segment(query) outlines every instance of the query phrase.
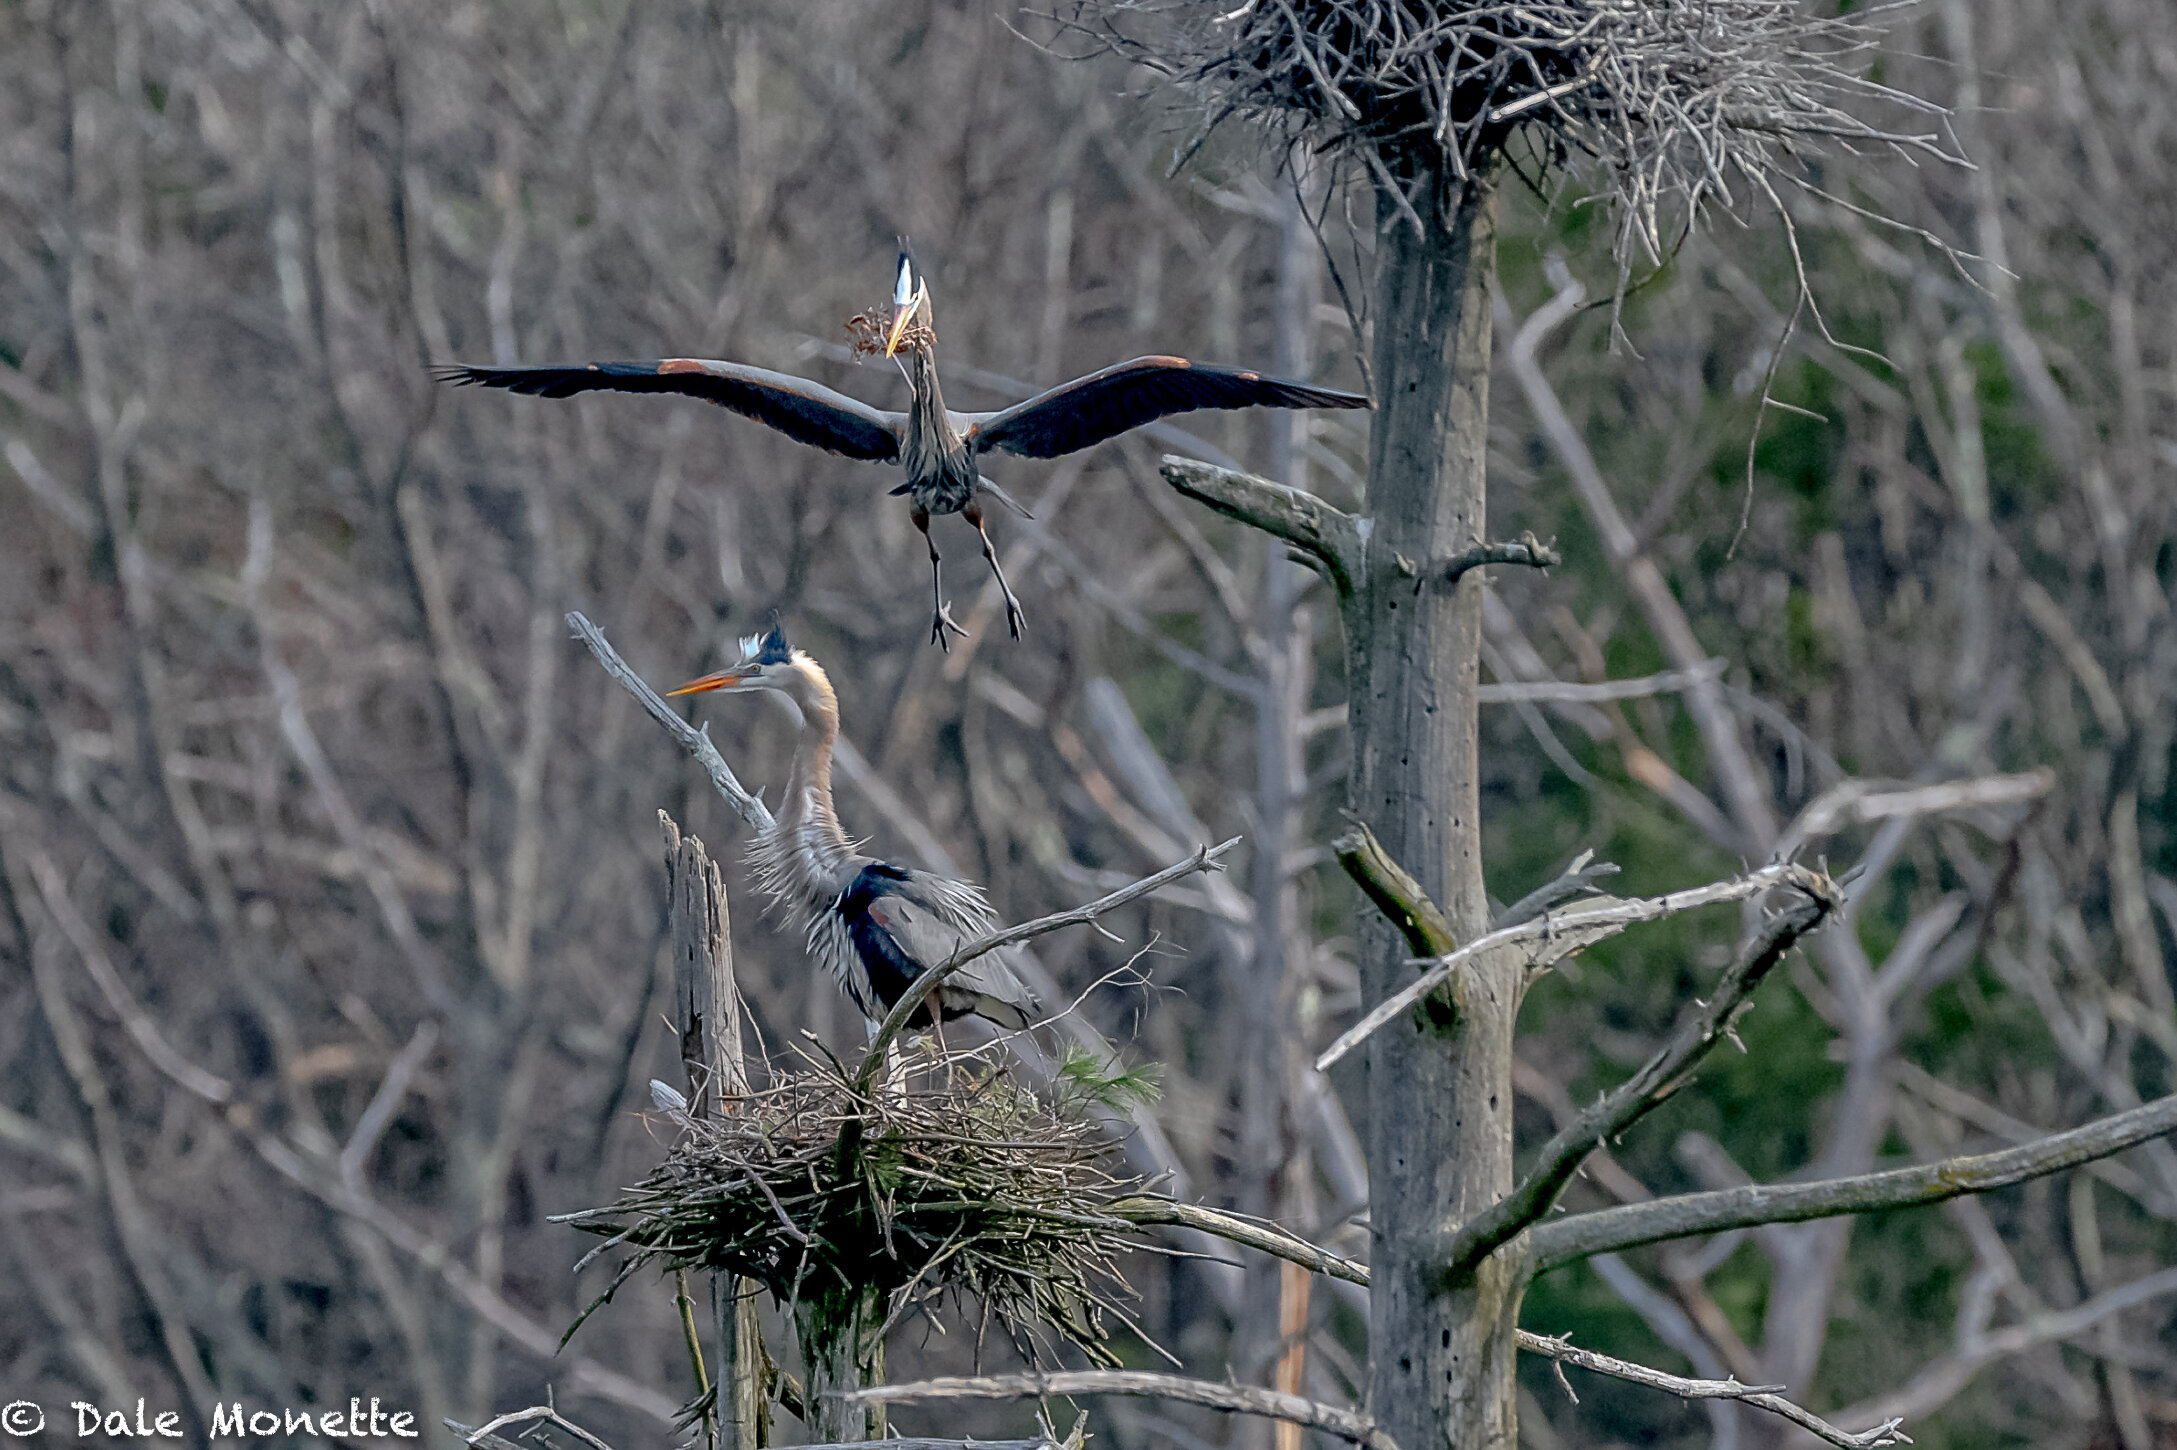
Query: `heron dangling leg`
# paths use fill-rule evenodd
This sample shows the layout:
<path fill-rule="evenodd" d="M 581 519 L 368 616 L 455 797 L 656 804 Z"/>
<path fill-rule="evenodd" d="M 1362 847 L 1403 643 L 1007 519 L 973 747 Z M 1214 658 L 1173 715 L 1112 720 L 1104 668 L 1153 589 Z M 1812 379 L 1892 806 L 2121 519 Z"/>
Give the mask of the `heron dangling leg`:
<path fill-rule="evenodd" d="M 1008 625 L 1011 637 L 1016 640 L 1022 639 L 1024 618 L 1019 602 L 1010 588 L 986 529 L 984 517 L 979 506 L 971 502 L 962 511 L 963 518 L 976 528 L 981 539 L 983 556 L 990 566 L 1004 596 Z"/>
<path fill-rule="evenodd" d="M 913 522 L 924 536 L 932 568 L 933 601 L 932 641 L 949 653 L 948 630 L 965 639 L 969 633 L 953 621 L 942 591 L 940 554 L 929 531 L 930 515 L 926 509 L 915 507 L 911 514 Z"/>

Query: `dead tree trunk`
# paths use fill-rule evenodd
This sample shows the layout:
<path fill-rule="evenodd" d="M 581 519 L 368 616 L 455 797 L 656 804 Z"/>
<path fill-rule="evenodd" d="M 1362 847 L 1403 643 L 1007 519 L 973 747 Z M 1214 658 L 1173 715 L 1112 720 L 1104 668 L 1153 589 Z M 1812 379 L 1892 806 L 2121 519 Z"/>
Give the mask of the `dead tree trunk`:
<path fill-rule="evenodd" d="M 691 1115 L 723 1114 L 748 1087 L 741 1049 L 740 1003 L 733 972 L 729 911 L 721 874 L 700 839 L 685 835 L 662 810 L 659 817 L 665 840 L 669 888 L 669 938 L 674 961 L 675 1007 Z M 719 1450 L 756 1450 L 769 1442 L 763 1383 L 763 1355 L 754 1281 L 717 1274 L 711 1288 L 717 1340 L 715 1407 Z"/>
<path fill-rule="evenodd" d="M 1164 475 L 1182 494 L 1283 540 L 1329 580 L 1339 600 L 1346 648 L 1350 746 L 1349 804 L 1388 857 L 1420 875 L 1380 891 L 1396 868 L 1363 882 L 1400 924 L 1367 912 L 1360 923 L 1363 997 L 1379 1003 L 1415 978 L 1407 959 L 1479 937 L 1488 920 L 1480 860 L 1476 717 L 1482 585 L 1456 560 L 1486 537 L 1484 478 L 1496 213 L 1491 175 L 1461 181 L 1416 168 L 1404 194 L 1379 193 L 1370 472 L 1363 515 L 1349 515 L 1301 489 L 1170 457 Z M 1519 964 L 1483 957 L 1370 1041 L 1367 1075 L 1372 1242 L 1370 1399 L 1382 1429 L 1406 1449 L 1510 1450 L 1515 1438 L 1515 1319 L 1526 1272 L 1521 1252 L 1507 1246 L 1456 1277 L 1446 1273 L 1450 1230 L 1485 1211 L 1512 1189 L 1511 1044 L 1521 985 Z"/>
<path fill-rule="evenodd" d="M 1443 587 L 1429 566 L 1486 538 L 1485 472 L 1496 210 L 1492 179 L 1479 175 L 1462 186 L 1439 172 L 1419 172 L 1411 199 L 1425 228 L 1389 193 L 1379 196 L 1373 356 L 1375 403 L 1361 564 L 1345 609 L 1352 753 L 1350 806 L 1443 909 L 1456 936 L 1471 941 L 1487 924 L 1478 815 L 1476 702 L 1482 582 L 1471 574 Z M 1371 1404 L 1382 1428 L 1407 1449 L 1511 1450 L 1515 1436 L 1514 1334 L 1521 1278 L 1497 1255 L 1460 1283 L 1445 1283 L 1436 1254 L 1446 1228 L 1485 1209 L 1512 1187 L 1511 1047 L 1520 986 L 1517 965 L 1480 963 L 1372 1041 L 1367 1066 L 1372 1241 Z M 1413 979 L 1413 944 L 1376 913 L 1362 914 L 1363 998 L 1377 1002 Z"/>

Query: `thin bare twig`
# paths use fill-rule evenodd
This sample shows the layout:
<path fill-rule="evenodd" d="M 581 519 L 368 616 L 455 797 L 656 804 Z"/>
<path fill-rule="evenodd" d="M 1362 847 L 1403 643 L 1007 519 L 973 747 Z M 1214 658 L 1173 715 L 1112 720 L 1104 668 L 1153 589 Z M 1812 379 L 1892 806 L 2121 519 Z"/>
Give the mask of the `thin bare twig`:
<path fill-rule="evenodd" d="M 400 1107 L 415 1076 L 439 1040 L 439 1026 L 433 1019 L 421 1021 L 409 1040 L 391 1062 L 379 1086 L 353 1130 L 338 1159 L 338 1171 L 342 1184 L 358 1192 L 363 1188 L 363 1169 L 378 1141 Z"/>
<path fill-rule="evenodd" d="M 169 1042 L 128 987 L 76 907 L 56 866 L 42 849 L 32 849 L 26 861 L 46 908 L 83 963 L 87 972 L 132 1039 L 152 1064 L 193 1094 L 215 1104 L 226 1104 L 234 1096 L 231 1083 L 188 1062 Z"/>
<path fill-rule="evenodd" d="M 1614 863 L 1594 860 L 1593 850 L 1582 850 L 1568 865 L 1564 872 L 1517 900 L 1497 915 L 1490 924 L 1492 929 L 1501 929 L 1519 925 L 1538 918 L 1561 902 L 1583 895 L 1601 891 L 1598 882 L 1619 873 L 1621 868 Z"/>
<path fill-rule="evenodd" d="M 1517 327 L 1506 358 L 1543 432 L 1558 455 L 1613 565 L 1634 597 L 1670 663 L 1679 670 L 1694 670 L 1708 659 L 1673 591 L 1620 509 L 1580 430 L 1571 420 L 1535 356 L 1543 339 L 1577 310 L 1586 290 L 1554 257 L 1548 270 L 1558 293 Z M 1754 854 L 1764 855 L 1777 830 L 1767 787 L 1753 766 L 1742 733 L 1713 676 L 1692 680 L 1685 702 L 1699 729 L 1737 830 Z"/>
<path fill-rule="evenodd" d="M 811 1444 L 800 1446 L 797 1450 L 1080 1450 L 1077 1442 L 1046 1435 L 1031 1438 L 1005 1439 L 894 1437 L 844 1444 Z M 561 1427 L 593 1450 L 613 1450 L 609 1444 L 546 1406 L 533 1406 L 496 1417 L 482 1426 L 472 1427 L 450 1418 L 442 1423 L 466 1443 L 482 1450 L 526 1450 L 522 1443 L 500 1436 L 495 1431 L 513 1425 L 541 1421 Z"/>
<path fill-rule="evenodd" d="M 534 1406 L 498 1416 L 473 1430 L 449 1419 L 445 1424 L 471 1445 L 507 1444 L 495 1431 L 513 1425 L 541 1421 L 561 1427 L 593 1450 L 613 1450 L 606 1442 L 561 1416 L 550 1406 Z"/>
<path fill-rule="evenodd" d="M 1320 1429 L 1373 1450 L 1399 1450 L 1395 1442 L 1367 1414 L 1253 1386 L 1205 1381 L 1183 1376 L 1124 1370 L 1102 1370 L 937 1378 L 897 1385 L 875 1386 L 849 1392 L 844 1398 L 859 1402 L 888 1402 L 931 1399 L 1012 1399 L 1104 1394 L 1170 1399 L 1225 1412 L 1256 1415 Z"/>
<path fill-rule="evenodd" d="M 1902 1387 L 1871 1398 L 1839 1414 L 1839 1418 L 1864 1419 L 1876 1416 L 1910 1417 L 1932 1412 L 1960 1392 L 1979 1371 L 1994 1361 L 2054 1341 L 2071 1339 L 2104 1324 L 2112 1315 L 2177 1291 L 2177 1268 L 2167 1268 L 2106 1291 L 2069 1309 L 2032 1314 L 2020 1323 L 1977 1335 L 1922 1368 Z"/>

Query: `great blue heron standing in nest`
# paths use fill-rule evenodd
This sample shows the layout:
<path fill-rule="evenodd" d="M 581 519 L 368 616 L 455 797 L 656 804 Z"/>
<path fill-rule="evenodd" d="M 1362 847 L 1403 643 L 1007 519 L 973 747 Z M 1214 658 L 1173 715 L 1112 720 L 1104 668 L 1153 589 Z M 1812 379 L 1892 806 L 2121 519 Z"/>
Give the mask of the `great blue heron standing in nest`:
<path fill-rule="evenodd" d="M 1174 356 L 1145 356 L 1107 367 L 995 412 L 959 413 L 945 408 L 936 373 L 934 315 L 927 286 L 903 250 L 890 309 L 874 309 L 849 321 L 857 354 L 881 354 L 898 362 L 912 389 L 906 412 L 882 411 L 812 381 L 739 363 L 693 358 L 509 368 L 456 365 L 437 370 L 440 379 L 557 399 L 592 390 L 679 393 L 699 397 L 761 421 L 797 440 L 855 459 L 901 464 L 908 477 L 891 492 L 909 496 L 914 522 L 928 544 L 933 576 L 932 642 L 948 647 L 948 633 L 966 634 L 951 620 L 942 590 L 939 553 L 928 529 L 932 514 L 960 513 L 980 534 L 982 550 L 1004 594 L 1010 634 L 1019 639 L 1024 619 L 988 536 L 980 498 L 986 493 L 1026 514 L 1000 487 L 979 472 L 978 457 L 991 450 L 1046 460 L 1077 451 L 1164 416 L 1198 410 L 1265 406 L 1287 408 L 1366 408 L 1363 396 L 1264 376 L 1257 371 L 1201 365 Z"/>
<path fill-rule="evenodd" d="M 804 722 L 782 800 L 771 825 L 759 835 L 750 854 L 760 885 L 805 934 L 810 953 L 828 969 L 874 1028 L 923 973 L 942 963 L 962 945 L 993 930 L 996 922 L 980 887 L 858 853 L 839 825 L 832 800 L 831 767 L 839 726 L 838 699 L 824 671 L 807 653 L 791 648 L 776 625 L 766 635 L 743 638 L 734 664 L 674 689 L 671 695 L 772 690 L 794 701 Z M 984 956 L 947 978 L 907 1025 L 920 1029 L 972 1014 L 1010 1031 L 1027 1028 L 1036 1010 L 1032 995 L 995 956 Z"/>

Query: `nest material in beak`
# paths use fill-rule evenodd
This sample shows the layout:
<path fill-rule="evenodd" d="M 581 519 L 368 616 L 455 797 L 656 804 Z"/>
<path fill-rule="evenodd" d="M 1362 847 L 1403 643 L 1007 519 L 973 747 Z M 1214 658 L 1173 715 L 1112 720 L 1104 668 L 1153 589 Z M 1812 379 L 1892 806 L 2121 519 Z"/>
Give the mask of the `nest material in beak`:
<path fill-rule="evenodd" d="M 903 324 L 899 313 L 887 302 L 850 317 L 844 325 L 850 336 L 851 351 L 856 358 L 889 356 L 895 351 L 936 345 L 934 329 L 911 312 Z M 892 340 L 895 329 L 899 331 L 898 342 Z M 918 313 L 921 305 L 919 298 L 915 307 Z"/>

